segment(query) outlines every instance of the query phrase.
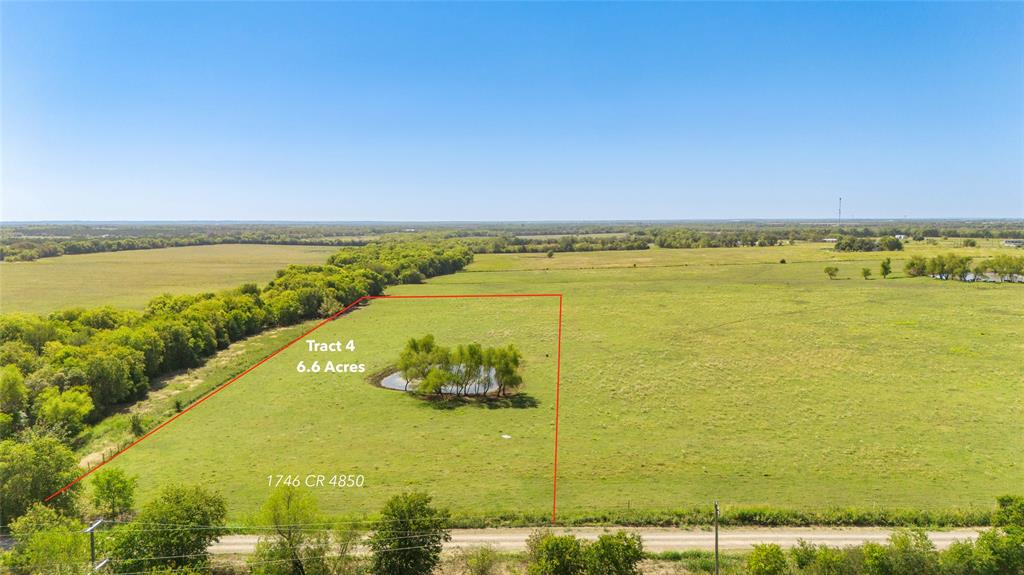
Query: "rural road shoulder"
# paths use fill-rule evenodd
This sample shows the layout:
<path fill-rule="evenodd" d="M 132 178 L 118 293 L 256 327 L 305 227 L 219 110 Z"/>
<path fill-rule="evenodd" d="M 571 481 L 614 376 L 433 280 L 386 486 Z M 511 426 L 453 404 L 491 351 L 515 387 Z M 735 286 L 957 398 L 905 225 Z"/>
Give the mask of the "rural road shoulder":
<path fill-rule="evenodd" d="M 837 547 L 857 545 L 869 542 L 885 543 L 893 530 L 881 528 L 809 528 L 758 528 L 722 529 L 719 535 L 719 547 L 724 550 L 747 550 L 760 543 L 775 543 L 784 547 L 794 546 L 800 540 Z M 559 533 L 570 533 L 585 539 L 594 539 L 602 533 L 623 530 L 641 535 L 645 550 L 653 552 L 695 550 L 714 550 L 714 532 L 710 530 L 655 528 L 576 528 L 554 530 Z M 488 545 L 500 551 L 525 551 L 527 538 L 534 529 L 472 529 L 452 531 L 452 540 L 445 545 L 447 549 Z M 256 535 L 228 535 L 209 548 L 216 554 L 247 554 L 252 552 L 258 539 Z M 957 540 L 975 539 L 981 528 L 968 528 L 945 531 L 929 531 L 928 536 L 939 549 L 944 549 Z"/>

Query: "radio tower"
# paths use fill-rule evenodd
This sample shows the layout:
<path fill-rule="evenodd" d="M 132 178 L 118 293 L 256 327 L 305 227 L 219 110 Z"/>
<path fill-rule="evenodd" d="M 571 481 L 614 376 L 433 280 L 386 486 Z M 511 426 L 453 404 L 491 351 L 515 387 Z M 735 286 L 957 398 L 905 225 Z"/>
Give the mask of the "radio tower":
<path fill-rule="evenodd" d="M 837 226 L 841 226 L 842 210 L 842 199 L 840 196 L 839 198 L 838 214 L 837 219 Z"/>

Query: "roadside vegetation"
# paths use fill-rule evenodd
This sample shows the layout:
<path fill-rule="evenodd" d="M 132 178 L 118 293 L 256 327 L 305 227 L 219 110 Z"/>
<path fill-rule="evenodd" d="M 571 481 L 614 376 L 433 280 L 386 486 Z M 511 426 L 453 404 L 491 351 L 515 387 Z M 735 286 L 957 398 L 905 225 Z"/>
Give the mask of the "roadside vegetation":
<path fill-rule="evenodd" d="M 136 510 L 133 505 L 134 481 L 105 470 L 113 490 L 94 488 L 94 498 L 105 506 L 114 500 L 127 506 L 92 539 L 84 531 L 91 514 L 101 512 L 102 506 L 83 513 L 62 512 L 37 504 L 11 525 L 12 549 L 0 553 L 0 564 L 14 575 L 49 573 L 83 575 L 92 571 L 91 553 L 105 560 L 108 573 L 130 575 L 172 573 L 200 573 L 270 575 L 428 575 L 434 573 L 449 575 L 636 575 L 665 572 L 665 565 L 678 564 L 688 573 L 716 573 L 716 562 L 722 573 L 756 575 L 1019 575 L 1024 572 L 1024 497 L 1000 497 L 993 517 L 995 526 L 982 532 L 976 540 L 959 541 L 940 553 L 920 529 L 897 529 L 886 544 L 871 543 L 841 548 L 802 542 L 788 550 L 774 544 L 762 544 L 745 553 L 726 553 L 719 557 L 705 551 L 646 553 L 640 536 L 625 531 L 607 532 L 590 541 L 540 528 L 528 538 L 526 553 L 502 554 L 485 545 L 442 556 L 444 542 L 450 541 L 451 514 L 422 492 L 405 492 L 389 498 L 377 514 L 357 520 L 333 520 L 322 513 L 308 490 L 282 486 L 271 491 L 258 510 L 242 524 L 228 524 L 226 502 L 215 489 L 173 483 L 162 488 L 158 497 Z M 231 532 L 258 535 L 255 551 L 249 556 L 213 556 L 209 547 Z"/>

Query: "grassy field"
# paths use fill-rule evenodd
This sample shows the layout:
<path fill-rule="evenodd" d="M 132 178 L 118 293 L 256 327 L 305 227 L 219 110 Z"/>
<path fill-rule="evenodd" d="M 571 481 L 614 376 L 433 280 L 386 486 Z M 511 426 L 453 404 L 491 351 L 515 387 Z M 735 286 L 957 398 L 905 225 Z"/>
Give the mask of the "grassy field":
<path fill-rule="evenodd" d="M 835 253 L 820 244 L 756 248 L 555 254 L 481 255 L 466 272 L 392 290 L 396 294 L 564 292 L 558 500 L 563 514 L 630 509 L 664 510 L 721 500 L 729 505 L 817 508 L 834 506 L 943 508 L 991 506 L 995 495 L 1021 491 L 1024 473 L 1024 286 L 964 283 L 902 277 L 902 263 L 910 254 L 953 250 L 947 245 L 912 244 L 894 257 L 895 278 L 861 280 L 860 267 L 877 269 L 883 254 Z M 197 482 L 223 491 L 236 518 L 252 510 L 268 495 L 267 474 L 364 474 L 362 489 L 314 489 L 325 509 L 337 513 L 369 511 L 398 490 L 423 489 L 454 510 L 471 513 L 550 511 L 554 421 L 557 299 L 378 300 L 326 326 L 314 336 L 317 340 L 355 339 L 355 353 L 313 354 L 296 345 L 114 461 L 139 477 L 143 500 L 165 481 Z M 405 339 L 431 332 L 443 343 L 517 344 L 525 355 L 526 406 L 499 408 L 468 406 L 445 410 L 399 393 L 371 387 L 361 375 L 298 374 L 298 360 L 363 361 L 369 373 L 395 362 Z M 981 256 L 1002 250 L 993 241 L 955 251 Z M 829 281 L 821 269 L 837 264 L 840 279 Z"/>
<path fill-rule="evenodd" d="M 232 288 L 246 282 L 266 282 L 273 278 L 274 272 L 290 264 L 322 264 L 338 248 L 328 247 L 262 245 L 246 245 L 201 246 L 75 255 L 47 258 L 32 262 L 0 263 L 0 313 L 22 312 L 45 313 L 65 308 L 105 305 L 127 308 L 142 308 L 151 298 L 164 293 L 181 294 Z"/>

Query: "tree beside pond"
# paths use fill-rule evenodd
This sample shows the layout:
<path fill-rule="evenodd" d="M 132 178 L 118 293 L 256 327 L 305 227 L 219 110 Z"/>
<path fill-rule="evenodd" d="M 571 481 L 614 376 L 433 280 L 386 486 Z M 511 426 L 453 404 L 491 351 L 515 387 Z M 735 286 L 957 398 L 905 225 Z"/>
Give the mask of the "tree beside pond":
<path fill-rule="evenodd" d="M 433 335 L 428 335 L 418 338 L 412 338 L 408 341 L 399 358 L 397 368 L 409 386 L 422 395 L 443 395 L 447 392 L 457 396 L 480 395 L 471 391 L 486 389 L 493 383 L 497 384 L 497 395 L 504 396 L 517 390 L 523 382 L 520 370 L 523 356 L 513 344 L 502 347 L 484 347 L 477 343 L 459 345 L 451 349 L 437 345 Z"/>

